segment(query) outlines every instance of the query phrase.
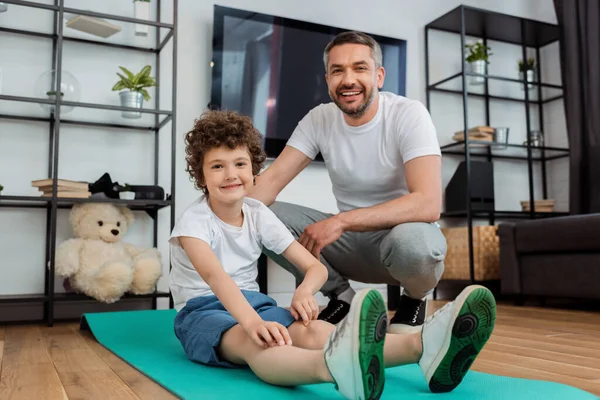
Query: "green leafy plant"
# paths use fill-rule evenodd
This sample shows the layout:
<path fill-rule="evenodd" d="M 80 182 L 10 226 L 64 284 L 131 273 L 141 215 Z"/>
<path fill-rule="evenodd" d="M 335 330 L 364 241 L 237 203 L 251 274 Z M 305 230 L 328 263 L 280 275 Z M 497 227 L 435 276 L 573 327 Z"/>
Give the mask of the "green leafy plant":
<path fill-rule="evenodd" d="M 147 87 L 157 86 L 154 78 L 150 77 L 151 67 L 150 65 L 146 65 L 142 70 L 135 75 L 126 68 L 122 66 L 118 67 L 125 73 L 125 76 L 117 72 L 120 79 L 112 88 L 113 91 L 118 91 L 126 89 L 133 91 L 142 93 L 145 100 L 147 101 L 151 98 L 149 94 L 145 89 Z"/>
<path fill-rule="evenodd" d="M 122 190 L 121 191 L 125 192 L 129 192 L 133 191 L 131 187 L 128 183 L 126 183 L 122 186 Z"/>
<path fill-rule="evenodd" d="M 466 44 L 465 46 L 469 52 L 468 56 L 466 58 L 466 62 L 472 62 L 480 60 L 483 60 L 489 63 L 488 59 L 493 53 L 490 52 L 491 48 L 487 46 L 480 42 L 477 42 L 473 44 Z"/>
<path fill-rule="evenodd" d="M 536 60 L 532 57 L 528 57 L 525 63 L 522 59 L 518 61 L 518 64 L 519 72 L 524 72 L 528 70 L 535 70 L 536 66 Z"/>
<path fill-rule="evenodd" d="M 0 193 L 4 188 L 0 183 Z"/>

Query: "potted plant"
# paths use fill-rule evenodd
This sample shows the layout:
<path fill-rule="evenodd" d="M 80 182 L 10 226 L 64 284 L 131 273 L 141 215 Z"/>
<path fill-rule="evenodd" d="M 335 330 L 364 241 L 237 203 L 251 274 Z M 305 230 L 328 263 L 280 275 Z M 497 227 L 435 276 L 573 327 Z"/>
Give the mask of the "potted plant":
<path fill-rule="evenodd" d="M 118 67 L 125 73 L 125 76 L 117 72 L 120 79 L 112 88 L 113 91 L 121 91 L 119 94 L 122 107 L 142 108 L 143 100 L 149 101 L 151 97 L 145 88 L 149 87 L 156 86 L 154 78 L 150 77 L 151 67 L 150 65 L 146 65 L 135 75 L 126 68 L 122 66 Z M 141 117 L 141 112 L 122 111 L 123 118 L 136 119 Z M 124 89 L 130 89 L 127 91 Z"/>
<path fill-rule="evenodd" d="M 133 0 L 134 6 L 134 18 L 137 19 L 150 20 L 150 0 Z M 135 24 L 135 36 L 147 36 L 149 27 L 148 25 L 140 24 Z"/>
<path fill-rule="evenodd" d="M 489 56 L 494 54 L 490 52 L 491 48 L 485 45 L 481 42 L 477 42 L 473 44 L 466 44 L 465 46 L 469 52 L 465 60 L 469 63 L 470 68 L 469 72 L 474 74 L 487 75 L 487 65 L 489 62 Z M 485 82 L 485 76 L 470 76 L 470 83 L 473 85 L 479 85 Z"/>
<path fill-rule="evenodd" d="M 519 80 L 523 81 L 525 78 L 527 82 L 535 82 L 536 78 L 536 61 L 534 57 L 530 57 L 525 60 L 518 60 Z M 530 90 L 535 85 L 527 83 L 527 88 Z M 525 85 L 523 85 L 521 90 L 524 90 Z"/>
<path fill-rule="evenodd" d="M 120 199 L 129 200 L 134 200 L 135 198 L 135 193 L 132 189 L 130 185 L 126 182 L 121 188 L 119 192 L 119 197 Z"/>
<path fill-rule="evenodd" d="M 0 194 L 1 196 L 2 191 L 4 188 L 0 183 Z"/>

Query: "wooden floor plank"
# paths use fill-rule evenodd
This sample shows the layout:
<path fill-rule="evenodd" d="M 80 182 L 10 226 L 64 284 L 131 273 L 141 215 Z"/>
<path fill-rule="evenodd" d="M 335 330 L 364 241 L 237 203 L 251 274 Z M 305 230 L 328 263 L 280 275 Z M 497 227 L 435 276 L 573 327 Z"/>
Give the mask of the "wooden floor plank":
<path fill-rule="evenodd" d="M 92 334 L 88 331 L 78 331 L 78 334 L 87 344 L 135 393 L 140 399 L 165 400 L 171 400 L 178 398 L 172 394 L 136 369 L 132 367 L 113 353 L 108 350 L 96 341 Z"/>
<path fill-rule="evenodd" d="M 536 345 L 528 346 L 521 342 L 512 342 L 513 344 L 502 343 L 493 337 L 484 348 L 488 350 L 511 355 L 546 361 L 559 364 L 561 368 L 568 368 L 575 373 L 580 368 L 586 369 L 574 376 L 581 377 L 580 373 L 586 375 L 585 379 L 595 380 L 600 378 L 600 358 L 598 354 L 587 356 L 581 354 L 577 355 L 570 354 L 563 348 L 558 351 L 553 350 L 551 345 L 543 349 Z"/>
<path fill-rule="evenodd" d="M 561 337 L 559 341 L 554 338 L 539 338 L 535 339 L 530 336 L 527 338 L 517 338 L 501 336 L 494 334 L 489 342 L 509 346 L 512 348 L 506 350 L 517 351 L 520 349 L 527 349 L 536 352 L 551 352 L 556 354 L 560 354 L 578 356 L 586 358 L 590 358 L 598 360 L 598 366 L 600 369 L 600 350 L 591 348 L 586 348 L 582 346 L 574 346 L 579 342 L 571 339 Z"/>
<path fill-rule="evenodd" d="M 3 357 L 4 347 L 4 341 L 5 327 L 1 325 L 0 326 L 0 375 L 1 373 L 2 361 Z"/>
<path fill-rule="evenodd" d="M 139 399 L 127 384 L 120 379 L 110 368 L 86 343 L 72 328 L 72 324 L 57 325 L 55 330 L 51 328 L 42 332 L 46 339 L 48 351 L 69 399 L 99 400 L 104 399 Z"/>
<path fill-rule="evenodd" d="M 575 387 L 593 394 L 600 396 L 600 383 L 549 372 L 529 368 L 519 365 L 512 365 L 499 361 L 492 360 L 486 357 L 485 350 L 475 361 L 472 368 L 477 371 L 504 376 L 523 378 L 525 379 L 540 380 L 559 383 Z"/>
<path fill-rule="evenodd" d="M 4 358 L 2 368 L 2 373 L 0 377 L 0 399 L 7 400 L 27 400 L 36 399 L 59 400 L 67 400 L 68 398 L 64 388 L 52 363 L 36 364 L 20 364 L 17 362 L 8 362 Z"/>

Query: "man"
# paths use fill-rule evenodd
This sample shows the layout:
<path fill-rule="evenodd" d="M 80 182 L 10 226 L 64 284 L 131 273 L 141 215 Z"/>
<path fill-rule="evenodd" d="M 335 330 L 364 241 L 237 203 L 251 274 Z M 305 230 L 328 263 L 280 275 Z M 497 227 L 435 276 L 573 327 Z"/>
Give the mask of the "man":
<path fill-rule="evenodd" d="M 401 285 L 404 289 L 396 313 L 390 322 L 389 332 L 408 333 L 420 330 L 426 316 L 426 296 L 432 292 L 441 277 L 446 249 L 446 241 L 437 224 L 441 207 L 441 154 L 435 130 L 428 112 L 421 103 L 387 92 L 379 92 L 383 85 L 385 74 L 380 46 L 370 36 L 355 31 L 338 34 L 323 51 L 329 94 L 333 102 L 315 107 L 301 120 L 278 158 L 257 179 L 252 196 L 264 202 L 284 222 L 300 243 L 327 266 L 330 277 L 320 292 L 332 299 L 318 318 L 337 324 L 347 313 L 354 293 L 347 279 L 363 282 Z M 274 201 L 281 190 L 321 152 L 332 182 L 333 190 L 340 213 L 333 215 L 296 205 Z M 299 283 L 303 274 L 283 258 L 265 250 L 267 255 L 295 276 Z"/>

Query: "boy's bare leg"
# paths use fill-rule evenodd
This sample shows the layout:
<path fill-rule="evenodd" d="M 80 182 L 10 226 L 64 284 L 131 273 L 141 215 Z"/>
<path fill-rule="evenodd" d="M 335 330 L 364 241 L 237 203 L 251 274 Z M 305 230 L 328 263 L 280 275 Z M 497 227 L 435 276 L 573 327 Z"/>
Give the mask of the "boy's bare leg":
<path fill-rule="evenodd" d="M 387 334 L 384 346 L 384 359 L 386 367 L 392 367 L 409 364 L 413 364 L 418 362 L 422 353 L 421 332 L 411 334 Z M 293 345 L 307 349 L 322 349 L 335 326 L 327 322 L 320 320 L 310 321 L 308 327 L 299 322 L 293 323 L 288 329 Z"/>
<path fill-rule="evenodd" d="M 234 364 L 247 364 L 259 378 L 268 383 L 283 386 L 292 386 L 333 381 L 325 362 L 323 347 L 327 337 L 325 337 L 320 350 L 311 350 L 289 345 L 272 347 L 265 349 L 258 346 L 249 336 L 240 325 L 235 325 L 223 335 L 220 347 L 221 356 Z M 292 336 L 292 343 L 297 339 Z"/>

